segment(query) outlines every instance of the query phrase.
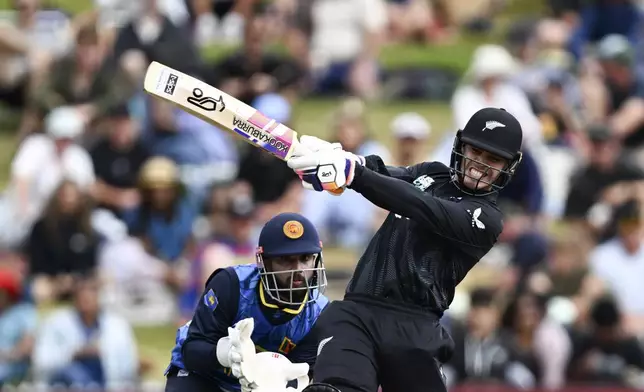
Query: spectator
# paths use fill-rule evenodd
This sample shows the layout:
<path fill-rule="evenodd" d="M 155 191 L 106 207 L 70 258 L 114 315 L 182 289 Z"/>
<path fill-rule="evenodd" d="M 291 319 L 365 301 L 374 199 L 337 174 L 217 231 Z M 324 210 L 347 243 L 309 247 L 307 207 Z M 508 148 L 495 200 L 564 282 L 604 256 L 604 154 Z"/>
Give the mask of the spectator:
<path fill-rule="evenodd" d="M 50 198 L 63 179 L 71 180 L 85 192 L 92 192 L 95 180 L 92 162 L 88 153 L 73 141 L 84 131 L 83 120 L 75 109 L 67 107 L 54 109 L 47 117 L 45 123 L 46 134 L 31 134 L 21 145 L 11 164 L 11 176 L 9 188 L 0 208 L 0 236 L 2 244 L 6 247 L 15 247 L 22 243 L 29 232 L 32 224 L 39 217 Z"/>
<path fill-rule="evenodd" d="M 124 54 L 131 51 L 142 52 L 145 56 L 148 62 L 157 61 L 183 72 L 197 76 L 202 72 L 202 62 L 196 47 L 187 29 L 182 26 L 180 21 L 173 23 L 171 18 L 181 13 L 181 7 L 176 10 L 171 8 L 168 0 L 143 0 L 138 2 L 140 7 L 137 17 L 133 18 L 118 31 L 113 49 L 112 60 L 119 62 Z"/>
<path fill-rule="evenodd" d="M 232 135 L 194 116 L 163 101 L 147 97 L 148 108 L 147 121 L 144 130 L 144 139 L 150 153 L 157 156 L 163 156 L 172 160 L 179 166 L 181 181 L 196 198 L 202 200 L 209 187 L 215 183 L 229 181 L 235 178 L 238 168 L 238 152 Z"/>
<path fill-rule="evenodd" d="M 546 262 L 533 272 L 528 281 L 528 286 L 530 290 L 547 293 L 554 297 L 574 298 L 581 295 L 588 289 L 590 276 L 587 261 L 591 248 L 592 240 L 586 232 L 568 227 L 568 230 L 562 229 L 560 235 L 553 237 L 548 245 Z M 542 278 L 546 279 L 546 284 L 542 284 Z"/>
<path fill-rule="evenodd" d="M 40 0 L 13 0 L 13 10 L 2 12 L 2 21 L 0 27 L 0 101 L 15 109 L 22 109 L 26 106 L 29 91 L 44 74 L 52 61 L 65 54 L 72 47 L 73 41 L 72 30 L 69 17 L 59 10 L 45 10 L 40 8 Z"/>
<path fill-rule="evenodd" d="M 78 17 L 84 19 L 95 19 L 105 40 L 107 47 L 111 47 L 115 38 L 119 30 L 141 14 L 145 6 L 145 2 L 141 1 L 117 0 L 92 0 L 94 8 Z M 188 24 L 189 15 L 185 0 L 158 0 L 158 6 L 163 15 L 169 18 L 174 25 L 180 27 L 184 27 Z"/>
<path fill-rule="evenodd" d="M 387 148 L 382 144 L 374 139 L 370 133 L 369 121 L 367 115 L 367 110 L 364 101 L 356 98 L 350 98 L 345 100 L 335 112 L 332 121 L 332 140 L 340 143 L 345 151 L 349 151 L 359 155 L 379 155 L 387 165 L 391 163 L 391 155 Z"/>
<path fill-rule="evenodd" d="M 637 39 L 638 28 L 642 20 L 642 14 L 633 0 L 595 0 L 586 4 L 580 9 L 579 20 L 577 27 L 569 42 L 569 49 L 578 59 L 583 57 L 585 49 L 589 43 L 594 43 L 599 41 L 605 37 L 612 34 L 618 34 L 629 38 L 634 44 Z"/>
<path fill-rule="evenodd" d="M 550 389 L 563 387 L 565 380 L 565 367 L 568 362 L 571 351 L 571 342 L 566 330 L 560 325 L 546 317 L 546 299 L 542 296 L 526 291 L 517 295 L 508 306 L 504 314 L 502 323 L 503 327 L 509 334 L 505 341 L 512 356 L 530 370 L 534 377 L 534 386 L 538 385 Z"/>
<path fill-rule="evenodd" d="M 512 181 L 498 194 L 498 204 L 505 214 L 504 230 L 499 238 L 499 242 L 511 244 L 512 249 L 512 261 L 522 278 L 546 257 L 545 219 L 543 209 L 544 190 L 540 172 L 534 157 L 529 151 L 524 151 L 522 161 L 517 169 Z"/>
<path fill-rule="evenodd" d="M 211 83 L 216 86 L 246 103 L 250 104 L 261 95 L 278 91 L 288 86 L 298 87 L 299 82 L 303 77 L 305 67 L 295 62 L 296 57 L 290 57 L 273 53 L 266 50 L 266 37 L 264 33 L 266 20 L 255 15 L 249 22 L 245 32 L 243 45 L 240 49 L 218 61 L 210 77 Z"/>
<path fill-rule="evenodd" d="M 288 43 L 292 56 L 300 60 L 303 65 L 313 73 L 314 91 L 319 94 L 341 94 L 346 93 L 368 99 L 377 96 L 379 85 L 379 68 L 378 59 L 387 25 L 387 14 L 386 3 L 382 0 L 307 0 L 299 1 Z M 335 15 L 343 15 L 342 20 Z"/>
<path fill-rule="evenodd" d="M 603 281 L 608 291 L 612 294 L 622 310 L 626 319 L 625 327 L 631 332 L 639 334 L 644 333 L 644 304 L 639 299 L 644 293 L 644 288 L 639 278 L 640 274 L 644 272 L 643 221 L 640 203 L 636 200 L 629 200 L 617 207 L 615 214 L 615 220 L 617 224 L 617 235 L 613 238 L 595 248 L 590 256 L 590 267 L 593 274 Z"/>
<path fill-rule="evenodd" d="M 225 231 L 214 233 L 207 242 L 202 244 L 201 260 L 208 266 L 207 270 L 213 271 L 220 267 L 237 264 L 237 258 L 247 259 L 255 254 L 255 246 L 256 234 L 255 230 L 257 226 L 255 222 L 256 212 L 256 208 L 252 200 L 249 195 L 237 194 L 228 202 L 227 213 L 227 226 Z M 217 247 L 222 246 L 228 249 L 232 258 L 227 261 L 224 257 L 210 257 L 209 253 L 211 249 L 213 254 L 220 254 L 214 251 Z"/>
<path fill-rule="evenodd" d="M 212 273 L 218 269 L 240 264 L 249 263 L 255 256 L 257 237 L 255 220 L 256 216 L 256 210 L 251 198 L 238 193 L 232 197 L 228 203 L 227 220 L 227 231 L 215 233 L 201 243 L 191 264 L 191 272 L 189 280 L 181 299 L 181 312 L 184 319 L 189 320 L 194 312 L 194 308 L 205 283 Z"/>
<path fill-rule="evenodd" d="M 112 66 L 104 60 L 106 55 L 99 44 L 98 35 L 95 25 L 81 26 L 76 36 L 76 46 L 73 53 L 53 63 L 47 78 L 36 89 L 32 97 L 33 102 L 31 115 L 34 121 L 58 106 L 68 105 L 73 107 L 83 118 L 85 124 L 104 115 L 108 110 L 125 102 L 133 93 L 131 82 L 122 70 Z M 25 133 L 32 129 L 24 129 Z"/>
<path fill-rule="evenodd" d="M 119 316 L 103 309 L 100 304 L 100 286 L 95 278 L 89 277 L 75 281 L 73 307 L 55 310 L 44 320 L 36 340 L 33 358 L 34 373 L 36 381 L 59 386 L 88 388 L 93 386 L 98 388 L 133 387 L 138 380 L 138 358 L 137 347 L 133 332 L 129 324 Z"/>
<path fill-rule="evenodd" d="M 340 198 L 325 192 L 320 193 L 306 192 L 301 199 L 301 210 L 303 215 L 313 222 L 326 244 L 356 250 L 366 246 L 368 241 L 382 218 L 382 214 L 378 214 L 378 208 L 355 192 L 347 192 Z M 349 99 L 343 103 L 334 116 L 332 141 L 341 143 L 343 149 L 364 156 L 374 154 L 380 156 L 386 164 L 391 162 L 389 151 L 381 144 L 368 136 L 366 110 L 362 101 L 355 99 Z"/>
<path fill-rule="evenodd" d="M 394 161 L 397 166 L 410 166 L 422 161 L 423 148 L 431 133 L 431 126 L 424 117 L 414 111 L 400 114 L 393 119 L 390 125 L 390 129 L 395 139 L 395 146 L 396 148 Z"/>
<path fill-rule="evenodd" d="M 601 232 L 609 219 L 611 207 L 620 204 L 636 191 L 635 184 L 644 179 L 644 172 L 622 158 L 619 140 L 613 137 L 609 129 L 605 125 L 597 124 L 589 127 L 587 132 L 590 143 L 589 163 L 578 169 L 572 178 L 564 212 L 564 216 L 567 220 L 580 222 L 589 219 L 590 226 Z"/>
<path fill-rule="evenodd" d="M 93 273 L 97 263 L 98 236 L 91 225 L 92 204 L 88 195 L 84 193 L 72 181 L 64 181 L 52 197 L 42 217 L 34 225 L 26 245 L 26 251 L 29 261 L 33 295 L 37 302 L 54 302 L 60 299 L 65 299 L 71 292 L 74 275 Z"/>
<path fill-rule="evenodd" d="M 617 35 L 608 35 L 599 42 L 597 48 L 597 54 L 603 74 L 602 78 L 608 98 L 606 113 L 606 120 L 615 136 L 620 138 L 627 152 L 632 153 L 644 145 L 644 95 L 644 79 L 637 75 L 634 68 L 633 48 L 625 37 Z M 636 162 L 641 166 L 642 162 Z"/>
<path fill-rule="evenodd" d="M 139 172 L 145 161 L 149 158 L 150 154 L 139 137 L 137 126 L 129 114 L 127 106 L 123 105 L 113 109 L 108 113 L 107 130 L 108 134 L 95 145 L 90 152 L 97 179 L 96 186 L 96 196 L 99 207 L 108 209 L 118 215 L 123 211 L 134 208 L 140 204 L 140 194 L 136 188 L 136 184 Z"/>
<path fill-rule="evenodd" d="M 495 299 L 494 290 L 487 288 L 475 288 L 470 293 L 470 306 L 465 323 L 457 322 L 450 330 L 455 343 L 454 355 L 444 367 L 447 383 L 451 387 L 460 384 L 477 381 L 486 383 L 505 383 L 518 387 L 522 387 L 524 377 L 532 378 L 531 372 L 521 364 L 515 362 L 505 345 L 504 334 L 499 332 L 500 322 L 500 305 Z"/>
<path fill-rule="evenodd" d="M 20 382 L 27 376 L 36 329 L 37 319 L 37 312 L 34 306 L 24 300 L 20 280 L 15 272 L 3 267 L 0 271 L 0 329 L 2 333 L 0 337 L 0 386 Z"/>
<path fill-rule="evenodd" d="M 574 329 L 571 333 L 573 344 L 573 354 L 568 369 L 572 381 L 595 385 L 608 385 L 637 388 L 641 388 L 641 381 L 644 370 L 644 351 L 641 344 L 636 337 L 629 333 L 623 326 L 618 305 L 614 300 L 608 297 L 602 297 L 597 300 L 592 307 L 590 324 L 588 330 Z"/>
<path fill-rule="evenodd" d="M 247 10 L 255 3 L 251 0 L 187 0 L 194 28 L 193 31 L 197 44 L 201 47 L 211 44 L 221 43 L 228 44 L 237 44 L 241 42 L 244 36 L 245 18 Z"/>
<path fill-rule="evenodd" d="M 152 157 L 144 165 L 140 173 L 139 190 L 142 196 L 140 206 L 125 215 L 130 233 L 140 239 L 150 254 L 164 261 L 170 266 L 167 279 L 169 284 L 175 288 L 181 286 L 181 276 L 179 272 L 185 260 L 190 258 L 194 246 L 192 234 L 193 223 L 196 217 L 196 211 L 190 196 L 179 182 L 178 168 L 171 160 L 161 157 Z"/>
<path fill-rule="evenodd" d="M 242 156 L 237 180 L 248 184 L 251 188 L 254 199 L 262 210 L 261 215 L 267 220 L 280 210 L 284 196 L 288 195 L 289 188 L 296 187 L 301 188 L 299 177 L 281 161 L 270 154 L 262 150 L 249 145 L 241 146 Z M 271 93 L 260 96 L 253 102 L 253 106 L 264 115 L 288 126 L 291 122 L 291 105 L 283 96 Z"/>
<path fill-rule="evenodd" d="M 395 42 L 432 42 L 437 38 L 436 29 L 437 25 L 436 16 L 433 8 L 433 4 L 422 0 L 387 0 L 389 26 L 387 38 Z"/>
<path fill-rule="evenodd" d="M 176 314 L 176 295 L 166 283 L 167 277 L 171 275 L 171 266 L 162 260 L 147 253 L 143 243 L 139 239 L 128 235 L 127 228 L 123 222 L 118 220 L 109 212 L 102 210 L 93 214 L 93 222 L 96 227 L 110 228 L 101 233 L 104 237 L 98 252 L 97 262 L 102 284 L 102 303 L 105 308 L 118 313 L 135 326 L 165 325 L 174 321 Z"/>
<path fill-rule="evenodd" d="M 469 83 L 462 85 L 455 91 L 451 104 L 456 129 L 463 129 L 470 116 L 482 107 L 491 106 L 504 108 L 518 118 L 522 125 L 524 141 L 524 146 L 529 148 L 540 146 L 543 141 L 543 136 L 541 126 L 534 112 L 526 94 L 520 89 L 510 82 L 510 78 L 520 70 L 519 66 L 506 49 L 497 45 L 482 45 L 476 49 L 466 76 Z"/>
<path fill-rule="evenodd" d="M 226 232 L 228 228 L 228 213 L 231 200 L 235 197 L 252 198 L 252 189 L 243 182 L 229 182 L 214 185 L 211 189 L 202 207 L 201 214 L 197 219 L 195 223 L 195 235 L 198 241 L 203 241 L 214 235 Z"/>

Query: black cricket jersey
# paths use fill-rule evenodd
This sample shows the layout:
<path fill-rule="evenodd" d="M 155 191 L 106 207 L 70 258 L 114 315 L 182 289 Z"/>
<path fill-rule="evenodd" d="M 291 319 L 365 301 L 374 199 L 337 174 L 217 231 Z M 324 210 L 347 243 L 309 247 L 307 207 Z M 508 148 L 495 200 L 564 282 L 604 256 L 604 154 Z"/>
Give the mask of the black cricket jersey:
<path fill-rule="evenodd" d="M 399 304 L 404 307 L 420 309 L 441 315 L 449 306 L 453 299 L 456 285 L 462 281 L 468 272 L 495 244 L 503 228 L 502 214 L 496 205 L 496 193 L 485 196 L 472 196 L 461 192 L 451 180 L 450 169 L 440 162 L 427 162 L 407 167 L 386 167 L 379 156 L 367 156 L 365 167 L 360 166 L 356 168 L 355 176 L 350 188 L 359 193 L 376 205 L 391 212 L 374 236 L 359 261 L 346 293 L 346 299 L 363 297 Z"/>

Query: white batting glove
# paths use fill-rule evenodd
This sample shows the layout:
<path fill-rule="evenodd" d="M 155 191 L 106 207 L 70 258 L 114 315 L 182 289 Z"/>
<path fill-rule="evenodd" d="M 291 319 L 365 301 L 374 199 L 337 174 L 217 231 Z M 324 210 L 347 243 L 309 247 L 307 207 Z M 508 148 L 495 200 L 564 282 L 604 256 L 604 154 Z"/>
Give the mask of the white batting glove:
<path fill-rule="evenodd" d="M 299 137 L 299 142 L 296 147 L 291 157 L 299 157 L 308 155 L 312 153 L 325 150 L 342 149 L 341 143 L 331 143 L 319 138 L 312 136 L 307 135 L 303 135 Z"/>
<path fill-rule="evenodd" d="M 255 346 L 251 338 L 254 327 L 254 321 L 251 317 L 239 321 L 233 328 L 228 328 L 228 336 L 220 339 L 217 344 L 216 352 L 218 360 L 222 366 L 231 368 L 231 369 L 236 378 L 235 372 L 240 373 L 240 368 L 245 361 L 252 360 L 256 352 Z"/>
<path fill-rule="evenodd" d="M 305 388 L 309 383 L 308 373 L 310 366 L 306 363 L 292 363 L 284 356 L 278 353 L 270 352 L 262 352 L 255 355 L 252 365 L 245 369 L 245 374 L 239 379 L 243 392 L 298 392 Z M 297 380 L 297 388 L 286 387 L 287 383 L 293 380 Z"/>
<path fill-rule="evenodd" d="M 342 145 L 339 143 L 331 143 L 314 136 L 302 135 L 299 140 L 300 144 L 293 157 L 299 157 L 309 155 L 315 152 L 337 150 L 342 150 Z M 302 180 L 302 184 L 305 189 L 315 190 L 312 184 Z M 333 195 L 338 196 L 345 190 L 342 188 L 338 190 L 326 190 Z"/>
<path fill-rule="evenodd" d="M 291 158 L 287 163 L 289 167 L 295 171 L 302 180 L 305 188 L 317 191 L 323 191 L 338 192 L 350 185 L 353 180 L 356 165 L 364 165 L 364 158 L 340 149 L 333 149 L 329 150 L 323 150 L 303 156 Z"/>
<path fill-rule="evenodd" d="M 315 152 L 333 150 L 341 150 L 343 146 L 339 143 L 331 143 L 319 138 L 312 136 L 306 135 L 302 135 L 299 140 L 301 144 L 307 148 L 311 152 Z"/>

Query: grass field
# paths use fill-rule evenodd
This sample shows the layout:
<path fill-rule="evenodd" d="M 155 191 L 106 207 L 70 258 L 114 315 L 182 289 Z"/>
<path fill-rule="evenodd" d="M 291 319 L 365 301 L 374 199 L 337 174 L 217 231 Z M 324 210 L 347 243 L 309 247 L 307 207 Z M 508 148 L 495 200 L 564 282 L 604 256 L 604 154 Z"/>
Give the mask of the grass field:
<path fill-rule="evenodd" d="M 489 35 L 481 37 L 462 36 L 455 45 L 445 46 L 394 45 L 384 48 L 380 58 L 381 62 L 385 68 L 396 68 L 404 66 L 420 66 L 445 67 L 460 71 L 466 68 L 473 49 L 481 43 L 497 40 L 507 23 L 517 17 L 542 11 L 542 0 L 510 0 L 508 8 L 498 16 L 496 29 Z M 451 127 L 451 117 L 447 104 L 424 102 L 397 102 L 375 103 L 368 107 L 368 119 L 373 138 L 391 146 L 391 141 L 388 126 L 394 115 L 404 111 L 416 111 L 423 115 L 431 122 L 433 130 L 431 140 L 426 146 L 428 151 L 441 134 Z M 135 332 L 138 340 L 141 355 L 154 360 L 155 366 L 149 377 L 155 380 L 162 381 L 162 373 L 168 361 L 170 350 L 174 341 L 175 326 L 148 328 L 137 328 Z M 299 133 L 324 137 L 328 135 L 328 127 L 333 111 L 338 104 L 338 100 L 325 100 L 313 99 L 301 102 L 294 109 L 294 124 Z M 17 117 L 12 113 L 3 112 L 0 107 L 0 185 L 5 184 L 8 176 L 10 162 L 15 149 L 14 133 Z M 87 0 L 41 0 L 46 4 L 59 6 L 74 13 L 89 9 L 92 2 Z M 212 48 L 205 53 L 206 58 L 213 59 L 230 50 L 230 48 Z M 11 0 L 0 0 L 0 9 L 10 8 Z"/>

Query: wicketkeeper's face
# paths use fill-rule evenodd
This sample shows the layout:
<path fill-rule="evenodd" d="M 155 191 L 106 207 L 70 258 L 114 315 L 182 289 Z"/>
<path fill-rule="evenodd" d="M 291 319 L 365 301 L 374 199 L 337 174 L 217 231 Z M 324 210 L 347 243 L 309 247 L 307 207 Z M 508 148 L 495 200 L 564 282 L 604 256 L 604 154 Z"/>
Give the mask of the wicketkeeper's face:
<path fill-rule="evenodd" d="M 462 181 L 464 186 L 472 190 L 489 190 L 499 177 L 502 171 L 506 169 L 508 164 L 508 160 L 486 151 L 470 145 L 465 145 L 463 149 L 463 160 L 462 164 L 463 170 L 463 174 Z"/>
<path fill-rule="evenodd" d="M 281 288 L 293 288 L 298 289 L 306 287 L 313 274 L 315 265 L 316 254 L 308 254 L 306 255 L 296 255 L 275 257 L 270 259 L 270 272 L 273 272 L 278 284 Z"/>

